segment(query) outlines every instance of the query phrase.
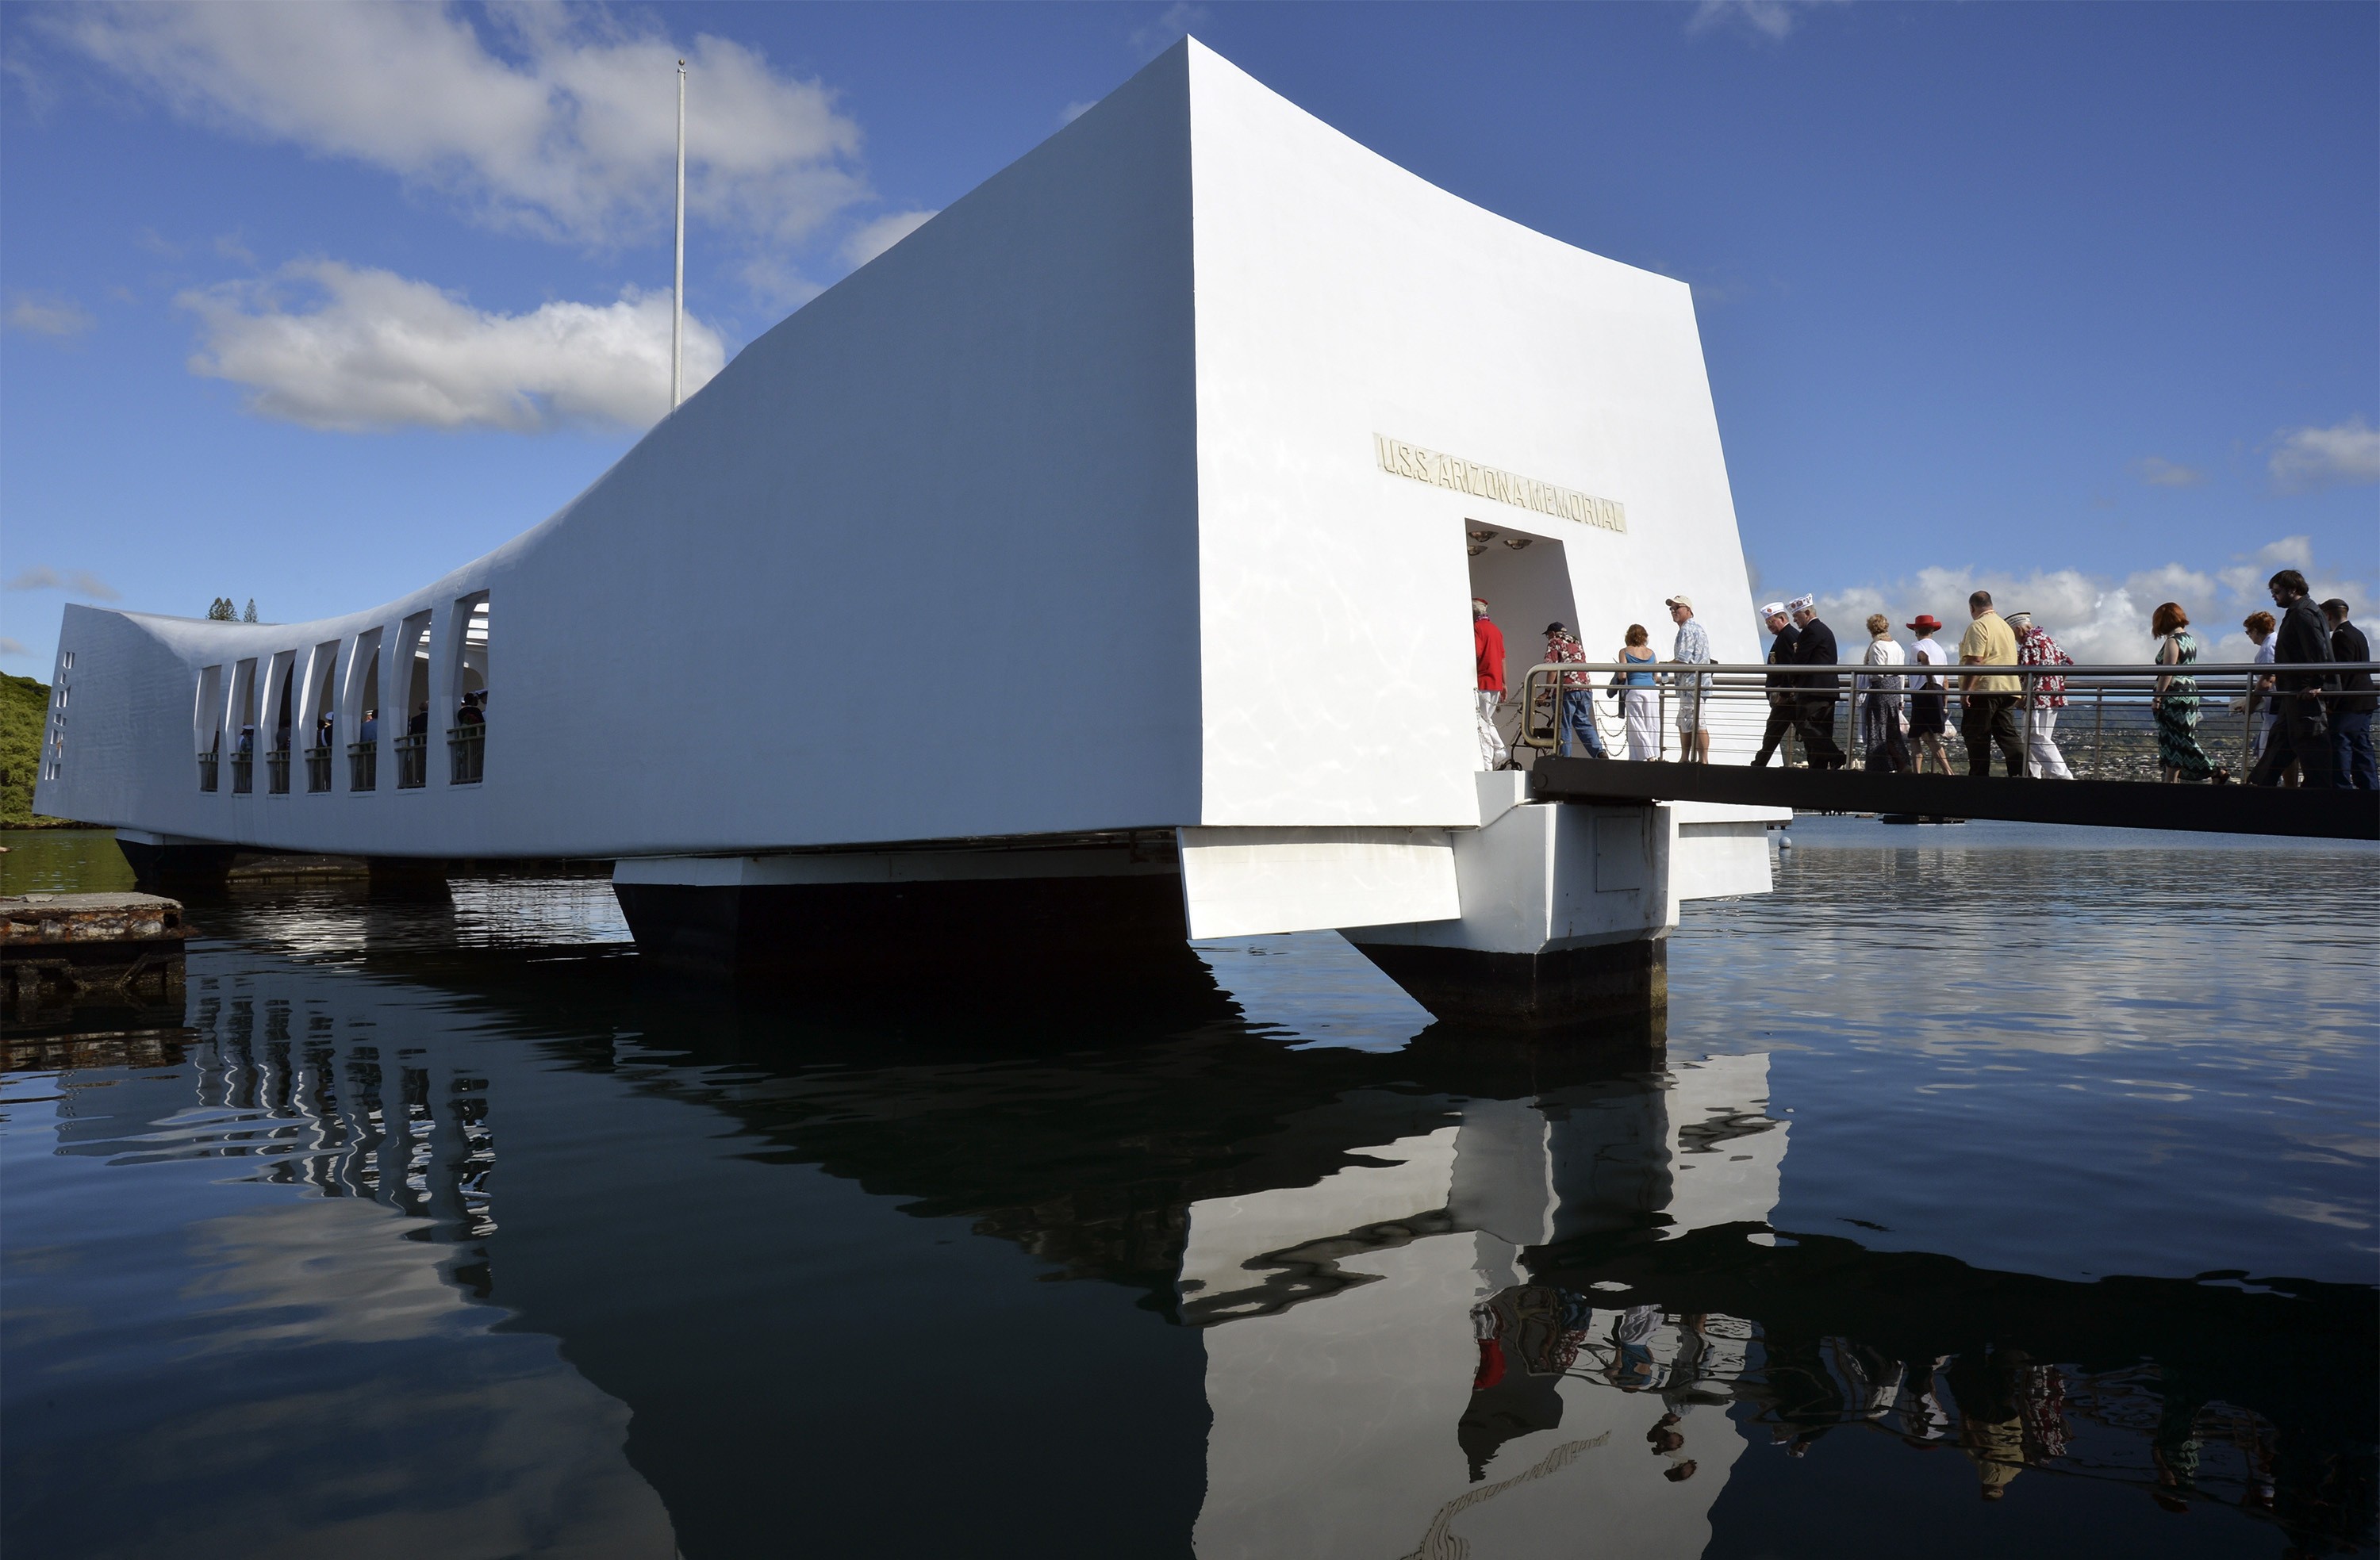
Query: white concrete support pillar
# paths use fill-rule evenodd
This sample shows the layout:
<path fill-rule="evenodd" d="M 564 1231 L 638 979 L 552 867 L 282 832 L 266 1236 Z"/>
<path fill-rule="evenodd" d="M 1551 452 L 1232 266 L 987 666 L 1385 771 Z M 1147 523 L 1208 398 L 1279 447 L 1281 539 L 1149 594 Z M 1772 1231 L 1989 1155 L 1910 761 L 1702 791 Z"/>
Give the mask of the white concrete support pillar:
<path fill-rule="evenodd" d="M 1433 1013 L 1449 1022 L 1522 1029 L 1554 1028 L 1666 1007 L 1666 937 L 1675 920 L 1670 880 L 1675 826 L 1670 808 L 1656 806 L 1599 807 L 1527 803 L 1525 773 L 1505 771 L 1478 775 L 1482 827 L 1452 836 L 1460 915 L 1454 919 L 1342 928 L 1342 934 Z"/>

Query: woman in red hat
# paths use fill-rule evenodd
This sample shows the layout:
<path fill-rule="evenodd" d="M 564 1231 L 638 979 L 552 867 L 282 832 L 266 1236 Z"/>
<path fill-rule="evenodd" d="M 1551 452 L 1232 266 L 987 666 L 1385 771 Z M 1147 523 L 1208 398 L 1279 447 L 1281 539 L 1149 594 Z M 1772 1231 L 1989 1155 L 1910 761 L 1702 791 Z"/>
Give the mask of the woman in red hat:
<path fill-rule="evenodd" d="M 1951 773 L 1944 744 L 1947 701 L 1944 682 L 1940 675 L 1929 674 L 1915 680 L 1915 690 L 1912 695 L 1908 734 L 1915 748 L 1915 771 L 1926 773 L 1930 756 L 1934 772 L 1947 775 Z M 1936 667 L 1950 664 L 1952 657 L 1932 635 L 1943 626 L 1932 614 L 1920 613 L 1905 626 L 1918 635 L 1911 648 L 1910 662 Z"/>

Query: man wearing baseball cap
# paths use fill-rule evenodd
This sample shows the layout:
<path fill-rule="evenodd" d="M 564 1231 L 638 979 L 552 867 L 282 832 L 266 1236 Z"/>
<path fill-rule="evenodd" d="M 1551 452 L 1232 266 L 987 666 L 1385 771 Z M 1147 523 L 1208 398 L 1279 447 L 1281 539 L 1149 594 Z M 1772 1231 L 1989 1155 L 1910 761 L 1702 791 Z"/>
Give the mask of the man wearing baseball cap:
<path fill-rule="evenodd" d="M 1678 725 L 1682 762 L 1703 763 L 1708 762 L 1709 733 L 1703 718 L 1703 701 L 1712 677 L 1707 673 L 1682 675 L 1680 681 Z M 1682 593 L 1669 598 L 1665 603 L 1678 627 L 1671 660 L 1681 664 L 1707 665 L 1713 661 L 1707 632 L 1694 618 L 1691 599 Z"/>

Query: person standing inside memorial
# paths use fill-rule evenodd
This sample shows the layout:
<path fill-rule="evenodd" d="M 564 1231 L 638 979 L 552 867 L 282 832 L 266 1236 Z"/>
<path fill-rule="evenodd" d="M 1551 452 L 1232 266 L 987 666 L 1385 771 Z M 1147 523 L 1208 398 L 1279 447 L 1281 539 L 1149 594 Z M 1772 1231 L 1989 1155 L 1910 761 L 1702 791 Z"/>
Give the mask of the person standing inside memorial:
<path fill-rule="evenodd" d="M 2248 779 L 2251 785 L 2276 785 L 2282 767 L 2293 759 L 2300 766 L 2304 786 L 2325 790 L 2333 785 L 2333 741 L 2323 702 L 2331 678 L 2321 672 L 2280 672 L 2276 674 L 2277 710 L 2267 746 Z M 2282 570 L 2268 580 L 2268 590 L 2280 617 L 2276 635 L 2277 661 L 2279 665 L 2325 663 L 2333 660 L 2330 629 L 2320 609 L 2311 601 L 2303 575 L 2295 570 Z"/>
<path fill-rule="evenodd" d="M 2179 671 L 2158 676 L 2153 687 L 2158 756 L 2164 781 L 2203 781 L 2213 777 L 2214 768 L 2197 741 L 2200 704 L 2194 677 Z M 2178 602 L 2161 603 L 2153 616 L 2152 628 L 2161 637 L 2154 659 L 2158 665 L 2178 668 L 2195 664 L 2199 647 L 2188 629 L 2189 618 Z"/>
<path fill-rule="evenodd" d="M 2074 779 L 2054 739 L 2058 712 L 2066 707 L 2066 679 L 2057 675 L 2042 675 L 2025 679 L 2027 768 L 2030 778 Z M 2019 666 L 2051 667 L 2074 664 L 2048 633 L 2035 624 L 2030 612 L 2017 612 L 2007 619 L 2018 640 Z"/>
<path fill-rule="evenodd" d="M 1918 677 L 1911 699 L 1909 735 L 1915 746 L 1915 768 L 1918 773 L 1925 773 L 1930 757 L 1934 773 L 1950 774 L 1944 738 L 1947 728 L 1947 689 L 1942 676 L 1927 673 Z M 1933 636 L 1943 625 L 1931 613 L 1920 613 L 1906 626 L 1916 635 L 1910 653 L 1911 663 L 1929 667 L 1949 665 L 1949 652 Z"/>
<path fill-rule="evenodd" d="M 1709 736 L 1704 717 L 1704 697 L 1712 681 L 1709 673 L 1682 673 L 1678 680 L 1679 699 L 1678 730 L 1681 738 L 1682 762 L 1707 763 Z M 1694 618 L 1691 599 L 1682 593 L 1669 598 L 1665 603 L 1677 628 L 1672 658 L 1673 662 L 1690 665 L 1708 665 L 1713 660 L 1706 629 Z"/>
<path fill-rule="evenodd" d="M 1770 673 L 1767 695 L 1769 710 L 1759 746 L 1751 767 L 1766 767 L 1773 754 L 1791 732 L 1797 710 L 1795 679 L 1789 673 Z M 1774 636 L 1766 661 L 1778 666 L 1792 664 L 1799 633 L 1792 625 L 1787 605 L 1780 601 L 1766 604 L 1761 610 L 1767 630 Z"/>
<path fill-rule="evenodd" d="M 1557 735 L 1557 752 L 1568 757 L 1573 731 L 1581 735 L 1587 756 L 1603 760 L 1609 756 L 1595 720 L 1588 673 L 1566 671 L 1560 673 L 1553 720 Z M 1587 659 L 1582 643 L 1558 620 L 1547 625 L 1544 661 L 1557 665 L 1582 664 Z"/>
<path fill-rule="evenodd" d="M 1624 679 L 1621 688 L 1629 759 L 1634 761 L 1658 761 L 1661 749 L 1656 676 L 1651 671 L 1631 671 L 1616 673 L 1615 680 Z M 1631 624 L 1626 632 L 1625 642 L 1618 659 L 1632 665 L 1651 666 L 1658 658 L 1649 646 L 1649 632 L 1642 624 Z"/>
<path fill-rule="evenodd" d="M 2376 704 L 2380 701 L 2371 671 L 2339 672 L 2332 719 L 2334 782 L 2341 789 L 2380 790 L 2380 768 L 2372 742 L 2371 728 Z M 2344 663 L 2367 662 L 2373 658 L 2365 634 L 2350 621 L 2350 605 L 2340 598 L 2323 602 L 2324 614 L 2330 627 L 2333 659 Z"/>
<path fill-rule="evenodd" d="M 1489 616 L 1487 599 L 1474 597 L 1472 603 L 1475 621 L 1475 657 L 1476 674 L 1475 707 L 1482 768 L 1490 771 L 1504 768 L 1510 761 L 1509 751 L 1497 725 L 1496 715 L 1505 695 L 1504 644 L 1500 630 Z"/>
<path fill-rule="evenodd" d="M 1909 768 L 1909 756 L 1901 727 L 1902 677 L 1897 672 L 1869 671 L 1854 679 L 1859 724 L 1864 754 L 1864 768 L 1899 773 Z M 1865 621 L 1871 639 L 1862 660 L 1865 668 L 1897 668 L 1904 664 L 1904 650 L 1889 634 L 1889 619 L 1877 612 Z"/>
<path fill-rule="evenodd" d="M 1795 649 L 1795 662 L 1804 667 L 1824 667 L 1826 672 L 1804 672 L 1797 697 L 1795 729 L 1811 770 L 1840 770 L 1849 761 L 1833 736 L 1839 682 L 1834 669 L 1840 661 L 1834 632 L 1817 615 L 1814 597 L 1805 595 L 1790 603 L 1798 635 Z"/>
<path fill-rule="evenodd" d="M 1961 678 L 1963 699 L 1961 731 L 1968 751 L 1971 778 L 1988 776 L 1992 745 L 1998 745 L 2009 778 L 2021 778 L 2026 774 L 2026 759 L 2015 713 L 2020 679 L 2005 673 L 1973 673 Z M 2012 667 L 2017 664 L 2017 645 L 2013 630 L 1994 609 L 1990 593 L 1979 589 L 1970 596 L 1971 624 L 1961 641 L 1959 659 L 1961 666 Z"/>

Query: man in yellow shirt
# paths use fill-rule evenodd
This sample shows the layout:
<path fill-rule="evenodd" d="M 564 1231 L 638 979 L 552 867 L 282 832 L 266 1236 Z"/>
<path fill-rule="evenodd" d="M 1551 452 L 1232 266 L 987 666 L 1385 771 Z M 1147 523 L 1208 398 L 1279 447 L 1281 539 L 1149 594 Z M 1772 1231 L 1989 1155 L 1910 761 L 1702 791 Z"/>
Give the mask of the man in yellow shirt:
<path fill-rule="evenodd" d="M 2017 676 L 1972 674 L 1961 678 L 1964 707 L 1961 723 L 1973 778 L 1989 774 L 1991 745 L 1998 745 L 2010 778 L 2023 778 L 2027 772 L 2022 742 L 2014 713 L 2021 683 Z M 1991 594 L 1979 589 L 1969 598 L 1972 621 L 1959 646 L 1961 665 L 2014 667 L 2018 661 L 2016 636 L 2008 623 L 1993 609 Z"/>

